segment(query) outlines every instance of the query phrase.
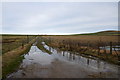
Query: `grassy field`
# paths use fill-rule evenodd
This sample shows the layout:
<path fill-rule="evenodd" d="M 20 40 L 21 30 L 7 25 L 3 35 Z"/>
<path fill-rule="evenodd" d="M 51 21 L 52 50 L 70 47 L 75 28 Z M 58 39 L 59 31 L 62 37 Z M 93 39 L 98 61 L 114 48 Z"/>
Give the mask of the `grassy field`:
<path fill-rule="evenodd" d="M 106 42 L 118 42 L 119 36 L 104 36 L 90 35 L 79 35 L 77 36 L 44 36 L 44 37 L 58 40 L 64 40 L 64 39 L 68 40 L 72 40 L 86 42 L 90 42 L 95 43 L 99 41 Z"/>
<path fill-rule="evenodd" d="M 74 35 L 70 36 L 72 35 L 64 36 L 54 36 L 50 35 L 52 36 L 42 36 L 45 40 L 48 45 L 55 48 L 59 48 L 61 50 L 66 50 L 80 53 L 81 54 L 89 55 L 100 58 L 101 59 L 107 61 L 111 63 L 114 63 L 119 65 L 119 62 L 118 62 L 120 58 L 120 51 L 114 51 L 110 52 L 110 50 L 105 49 L 101 50 L 100 47 L 110 46 L 111 44 L 109 43 L 112 43 L 112 47 L 114 45 L 120 45 L 118 41 L 119 37 L 120 36 L 116 36 L 110 35 L 112 36 L 108 35 L 110 36 L 104 36 L 100 35 L 102 36 L 98 35 L 100 36 L 94 35 L 78 35 L 72 36 Z"/>
<path fill-rule="evenodd" d="M 31 43 L 32 45 L 35 41 L 35 36 L 18 35 L 3 35 L 2 38 L 2 77 L 4 78 L 10 73 L 16 70 L 20 64 L 22 60 L 24 57 L 21 55 L 27 53 L 29 50 L 31 46 Z M 27 37 L 29 37 L 29 41 L 28 39 Z"/>
<path fill-rule="evenodd" d="M 22 45 L 26 44 L 34 38 L 34 36 L 20 35 L 3 35 L 2 38 L 2 54 L 3 54 L 16 48 L 17 48 Z"/>
<path fill-rule="evenodd" d="M 83 54 L 87 56 L 90 55 L 101 59 L 109 62 L 112 63 L 120 65 L 118 62 L 120 58 L 120 51 L 112 51 L 112 54 L 110 54 L 110 50 L 105 50 L 107 49 L 101 50 L 100 51 L 100 46 L 104 47 L 106 46 L 110 46 L 110 42 L 112 42 L 112 45 L 120 45 L 120 44 L 118 44 L 120 35 L 104 35 L 107 34 L 105 31 L 103 36 L 100 32 L 99 37 L 98 34 L 90 35 L 91 34 L 87 35 L 58 35 L 40 35 L 37 39 L 37 44 L 38 48 L 39 48 L 43 51 L 48 53 L 51 54 L 51 52 L 50 51 L 45 49 L 41 43 L 41 42 L 45 41 L 47 45 L 51 46 L 52 47 L 57 48 L 61 50 L 66 50 L 74 52 L 79 52 L 77 53 Z M 0 50 L 2 55 L 2 69 L 3 73 L 2 75 L 4 79 L 9 73 L 10 73 L 16 70 L 21 62 L 23 58 L 23 56 L 22 55 L 28 52 L 31 46 L 36 40 L 35 35 L 28 35 L 30 36 L 24 35 L 2 35 L 2 37 L 0 37 L 0 44 L 3 46 L 0 46 Z M 103 34 L 103 32 L 101 33 Z M 110 31 L 109 33 L 111 33 Z"/>

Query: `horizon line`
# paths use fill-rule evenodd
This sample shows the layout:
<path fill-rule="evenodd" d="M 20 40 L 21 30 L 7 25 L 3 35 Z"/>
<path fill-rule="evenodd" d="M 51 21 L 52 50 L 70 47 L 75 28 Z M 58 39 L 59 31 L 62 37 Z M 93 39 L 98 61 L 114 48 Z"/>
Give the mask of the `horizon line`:
<path fill-rule="evenodd" d="M 0 35 L 70 35 L 83 34 L 88 34 L 91 32 L 86 32 L 84 33 L 0 33 Z M 119 33 L 120 30 L 104 30 L 100 31 L 92 32 L 91 33 L 95 33 L 107 31 L 118 31 Z"/>

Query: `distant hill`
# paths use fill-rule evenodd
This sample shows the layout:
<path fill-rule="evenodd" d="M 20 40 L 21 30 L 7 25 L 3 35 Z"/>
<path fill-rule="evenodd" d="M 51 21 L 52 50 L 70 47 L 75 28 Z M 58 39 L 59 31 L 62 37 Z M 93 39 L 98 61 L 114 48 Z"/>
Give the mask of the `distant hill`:
<path fill-rule="evenodd" d="M 94 33 L 90 33 L 82 34 L 74 34 L 77 35 L 100 35 L 107 36 L 105 35 L 109 36 L 107 35 L 114 36 L 118 36 L 119 35 L 120 37 L 120 31 L 108 30 L 110 31 L 102 31 Z"/>

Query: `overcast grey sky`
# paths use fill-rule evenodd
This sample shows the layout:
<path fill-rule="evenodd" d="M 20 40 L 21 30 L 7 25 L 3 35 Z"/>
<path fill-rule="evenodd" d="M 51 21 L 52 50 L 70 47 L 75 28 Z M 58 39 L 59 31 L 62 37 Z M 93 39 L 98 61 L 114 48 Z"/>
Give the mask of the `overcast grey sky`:
<path fill-rule="evenodd" d="M 118 28 L 118 3 L 116 2 L 4 2 L 2 5 L 2 20 L 3 22 L 2 33 L 6 33 L 31 34 L 69 34 L 88 33 L 95 32 L 103 30 L 117 30 Z"/>

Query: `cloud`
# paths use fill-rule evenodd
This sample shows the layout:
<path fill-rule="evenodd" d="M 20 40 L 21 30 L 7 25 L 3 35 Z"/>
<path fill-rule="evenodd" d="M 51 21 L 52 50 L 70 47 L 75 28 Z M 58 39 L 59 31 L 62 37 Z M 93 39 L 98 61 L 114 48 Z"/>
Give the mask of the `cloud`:
<path fill-rule="evenodd" d="M 78 3 L 72 2 L 74 3 L 64 2 L 45 2 L 33 3 L 25 2 L 19 3 L 15 2 L 13 3 L 3 3 L 3 33 L 30 33 L 34 34 L 37 33 L 55 34 L 64 34 L 77 33 L 90 32 L 94 32 L 102 30 L 107 30 L 112 29 L 116 30 L 117 28 L 117 18 L 118 16 L 117 3 L 113 2 L 96 2 Z"/>
<path fill-rule="evenodd" d="M 120 0 L 0 0 L 3 2 L 118 2 Z"/>

